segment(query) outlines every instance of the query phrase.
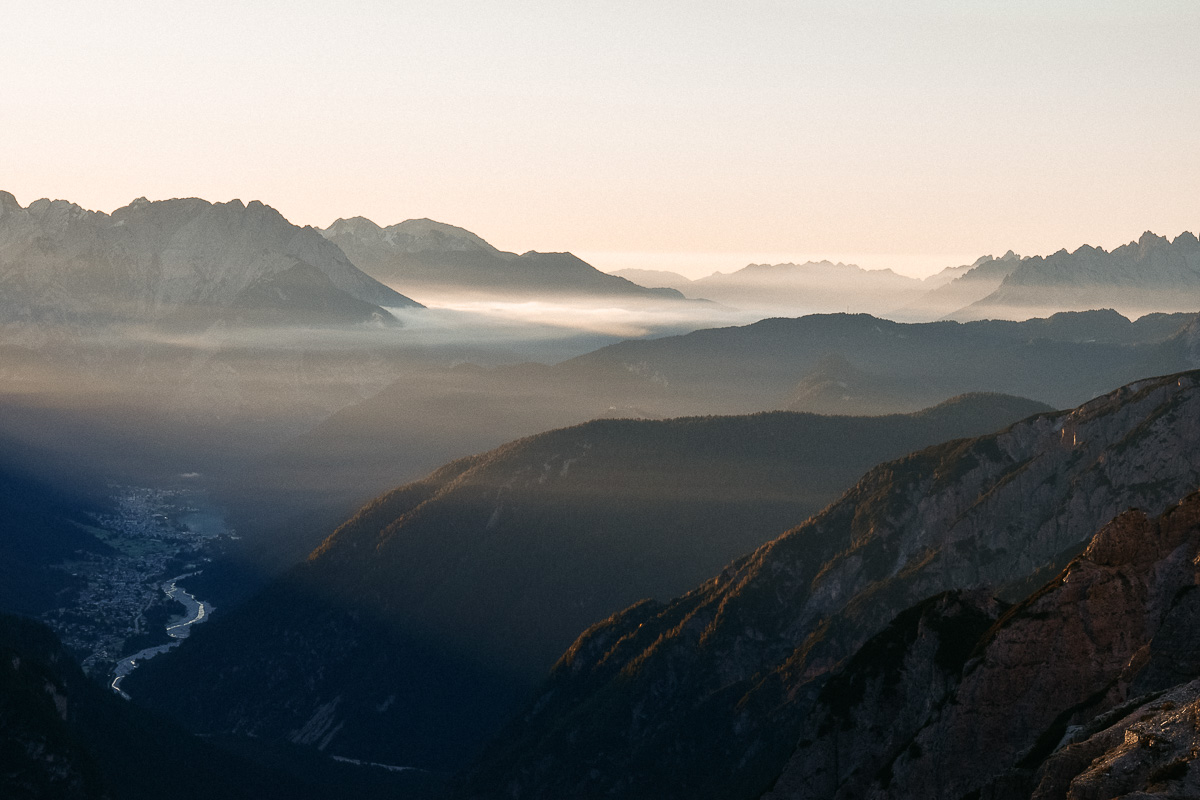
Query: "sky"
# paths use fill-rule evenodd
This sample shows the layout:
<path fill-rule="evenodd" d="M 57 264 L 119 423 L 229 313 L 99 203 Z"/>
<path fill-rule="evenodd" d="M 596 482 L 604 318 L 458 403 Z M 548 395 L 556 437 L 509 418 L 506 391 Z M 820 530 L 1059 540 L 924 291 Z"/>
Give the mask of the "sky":
<path fill-rule="evenodd" d="M 1200 4 L 1190 0 L 999 0 L 828 2 L 661 0 L 318 2 L 310 0 L 183 3 L 42 0 L 8 5 L 0 22 L 0 185 L 24 204 L 47 195 L 108 212 L 137 197 L 263 200 L 297 223 L 324 227 L 338 217 L 363 215 L 383 224 L 424 216 L 470 229 L 504 250 L 575 251 L 604 269 L 642 266 L 699 275 L 752 262 L 830 258 L 921 275 L 989 253 L 1043 254 L 1088 243 L 1111 248 L 1150 230 L 1169 236 L 1200 229 Z"/>

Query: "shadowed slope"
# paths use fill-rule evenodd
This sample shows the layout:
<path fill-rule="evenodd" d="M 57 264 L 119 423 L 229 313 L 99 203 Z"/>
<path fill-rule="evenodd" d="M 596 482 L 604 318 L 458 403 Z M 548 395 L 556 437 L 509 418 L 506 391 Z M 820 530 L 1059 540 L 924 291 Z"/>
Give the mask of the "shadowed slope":
<path fill-rule="evenodd" d="M 482 763 L 473 784 L 475 795 L 490 797 L 756 797 L 780 775 L 829 672 L 904 609 L 945 589 L 980 587 L 1002 594 L 1022 592 L 1053 574 L 1084 545 L 1095 529 L 1132 504 L 1157 514 L 1200 483 L 1200 373 L 1137 382 L 1070 412 L 1034 417 L 995 435 L 937 446 L 874 469 L 827 511 L 740 560 L 695 590 L 667 604 L 642 603 L 591 628 L 565 653 L 545 686 Z"/>
<path fill-rule="evenodd" d="M 872 463 L 948 437 L 989 430 L 1045 408 L 1018 398 L 973 395 L 915 415 L 857 418 L 785 413 L 659 421 L 601 420 L 524 439 L 482 455 L 452 463 L 419 482 L 397 489 L 363 508 L 293 572 L 244 607 L 210 623 L 179 649 L 132 676 L 124 686 L 135 698 L 172 711 L 205 731 L 228 730 L 306 742 L 335 753 L 378 761 L 449 768 L 461 766 L 582 629 L 640 597 L 669 597 L 830 502 Z"/>

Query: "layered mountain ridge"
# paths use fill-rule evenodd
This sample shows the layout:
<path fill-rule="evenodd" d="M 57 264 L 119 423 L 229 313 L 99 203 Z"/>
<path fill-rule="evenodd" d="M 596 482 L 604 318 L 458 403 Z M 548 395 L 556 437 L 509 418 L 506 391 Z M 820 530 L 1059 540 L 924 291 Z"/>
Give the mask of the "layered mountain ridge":
<path fill-rule="evenodd" d="M 1200 339 L 1194 315 L 1151 315 L 1133 322 L 1111 310 L 1062 314 L 1018 323 L 1009 321 L 898 323 L 864 315 L 817 315 L 794 319 L 771 319 L 740 327 L 703 329 L 689 334 L 615 344 L 554 365 L 526 364 L 485 368 L 464 365 L 427 375 L 425 381 L 399 380 L 360 403 L 341 410 L 283 449 L 270 466 L 308 485 L 361 488 L 363 500 L 416 475 L 401 473 L 406 453 L 435 450 L 446 455 L 430 460 L 427 470 L 452 458 L 538 432 L 601 417 L 663 418 L 712 414 L 743 414 L 782 409 L 823 414 L 873 415 L 914 412 L 964 393 L 991 392 L 1027 397 L 1057 408 L 1071 407 L 1141 377 L 1200 367 Z"/>
<path fill-rule="evenodd" d="M 362 509 L 292 573 L 249 604 L 206 626 L 186 645 L 132 676 L 124 686 L 135 698 L 173 712 L 206 732 L 229 731 L 301 741 L 348 757 L 446 768 L 461 765 L 544 674 L 580 630 L 641 597 L 670 597 L 830 502 L 870 465 L 936 441 L 993 429 L 1047 408 L 1019 398 L 983 395 L 963 397 L 917 414 L 863 419 L 784 413 L 658 421 L 602 420 L 525 439 L 445 466 L 425 479 L 390 492 Z"/>
<path fill-rule="evenodd" d="M 1187 230 L 1172 240 L 1148 231 L 1136 240 L 1109 251 L 1085 244 L 1072 251 L 1063 249 L 1050 255 L 1020 257 L 1010 250 L 1000 257 L 984 256 L 969 265 L 948 268 L 921 281 L 884 269 L 865 270 L 855 265 L 827 262 L 752 264 L 730 273 L 717 272 L 697 280 L 664 271 L 629 269 L 616 273 L 646 284 L 673 287 L 692 297 L 702 297 L 739 307 L 766 310 L 785 316 L 840 311 L 871 314 L 901 321 L 1008 319 L 1021 320 L 1057 312 L 1113 308 L 1133 317 L 1156 312 L 1194 312 L 1200 305 L 1200 240 Z"/>

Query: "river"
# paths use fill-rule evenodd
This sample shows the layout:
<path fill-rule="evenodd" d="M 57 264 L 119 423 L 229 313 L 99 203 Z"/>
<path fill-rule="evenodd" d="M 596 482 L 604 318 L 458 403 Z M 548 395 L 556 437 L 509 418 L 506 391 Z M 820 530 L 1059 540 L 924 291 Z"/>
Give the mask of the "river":
<path fill-rule="evenodd" d="M 212 604 L 198 600 L 178 584 L 177 582 L 198 573 L 193 572 L 178 576 L 162 584 L 161 588 L 167 596 L 181 603 L 186 609 L 186 614 L 179 620 L 167 625 L 166 632 L 174 641 L 161 645 L 144 649 L 119 661 L 114 669 L 114 677 L 111 683 L 112 689 L 126 699 L 130 699 L 129 695 L 120 688 L 121 681 L 143 662 L 175 647 L 190 634 L 191 626 L 206 621 L 215 608 Z"/>

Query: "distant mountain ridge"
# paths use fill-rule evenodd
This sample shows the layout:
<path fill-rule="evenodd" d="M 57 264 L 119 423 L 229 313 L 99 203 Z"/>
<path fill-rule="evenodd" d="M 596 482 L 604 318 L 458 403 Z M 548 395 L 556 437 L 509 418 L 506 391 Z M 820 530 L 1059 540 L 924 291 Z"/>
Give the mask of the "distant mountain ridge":
<path fill-rule="evenodd" d="M 701 278 L 690 280 L 676 273 L 647 270 L 622 270 L 617 274 L 653 285 L 674 288 L 693 298 L 702 298 L 745 309 L 756 309 L 788 316 L 842 311 L 882 314 L 927 291 L 922 281 L 900 275 L 889 269 L 868 270 L 854 265 L 824 260 L 817 262 L 765 264 L 751 264 L 730 273 L 717 272 Z"/>
<path fill-rule="evenodd" d="M 195 198 L 150 201 L 141 198 L 111 214 L 86 210 L 65 200 L 38 200 L 23 209 L 11 194 L 0 191 L 0 321 L 97 321 L 210 322 L 218 320 L 312 324 L 394 320 L 382 307 L 415 307 L 419 305 L 366 275 L 314 229 L 294 226 L 275 210 L 257 201 L 214 203 Z"/>
<path fill-rule="evenodd" d="M 970 265 L 950 267 L 921 281 L 886 270 L 865 270 L 854 265 L 828 262 L 752 264 L 731 273 L 719 272 L 694 280 L 675 273 L 635 268 L 616 273 L 647 284 L 673 287 L 692 297 L 704 297 L 737 307 L 768 309 L 785 316 L 842 311 L 871 314 L 899 321 L 1022 319 L 1059 312 L 1114 308 L 1131 317 L 1157 312 L 1192 312 L 1200 310 L 1200 240 L 1187 230 L 1172 240 L 1146 231 L 1138 240 L 1108 251 L 1085 244 L 1071 253 L 1064 249 L 1047 256 L 1019 256 L 1010 250 L 1000 257 L 982 256 Z"/>
<path fill-rule="evenodd" d="M 899 323 L 866 315 L 831 314 L 769 319 L 744 326 L 698 330 L 685 335 L 617 343 L 556 365 L 553 370 L 578 382 L 596 382 L 601 374 L 664 396 L 706 395 L 710 402 L 763 403 L 822 413 L 883 413 L 920 408 L 946 397 L 973 391 L 992 391 L 1031 397 L 1058 407 L 1071 406 L 1141 376 L 1200 366 L 1195 314 L 1149 315 L 1134 322 L 1110 310 L 1062 313 L 1021 322 L 1005 321 Z M 797 384 L 819 375 L 831 359 L 854 371 L 856 384 L 871 391 L 848 397 L 833 393 L 816 393 L 811 404 L 795 405 Z"/>
<path fill-rule="evenodd" d="M 1137 240 L 1108 251 L 1085 244 L 1071 253 L 1064 249 L 1048 256 L 1036 256 L 1023 259 L 993 292 L 953 314 L 956 319 L 976 319 L 992 315 L 1037 315 L 1049 307 L 1070 310 L 1109 307 L 1125 311 L 1132 309 L 1175 311 L 1200 309 L 1200 241 L 1193 233 L 1185 231 L 1172 241 L 1147 231 Z"/>
<path fill-rule="evenodd" d="M 990 255 L 981 257 L 972 264 L 947 269 L 926 279 L 924 283 L 931 287 L 927 292 L 903 305 L 896 307 L 891 316 L 899 320 L 912 319 L 919 320 L 943 318 L 985 297 L 999 287 L 1005 278 L 1021 265 L 1021 257 L 1010 250 L 998 258 Z"/>
<path fill-rule="evenodd" d="M 685 335 L 621 342 L 554 365 L 525 364 L 487 368 L 464 365 L 430 374 L 421 384 L 400 379 L 367 399 L 340 410 L 285 447 L 265 470 L 294 475 L 294 482 L 323 487 L 353 486 L 364 500 L 399 482 L 405 454 L 436 451 L 427 469 L 449 459 L 524 436 L 601 417 L 672 417 L 714 414 L 742 414 L 784 409 L 822 414 L 876 415 L 916 411 L 963 393 L 992 392 L 1028 397 L 1054 407 L 1071 407 L 1147 374 L 1164 374 L 1200 367 L 1200 326 L 1195 315 L 1152 315 L 1133 322 L 1112 311 L 1067 313 L 1026 321 L 898 323 L 864 315 L 817 315 L 795 319 L 770 319 L 744 326 L 704 329 Z"/>
<path fill-rule="evenodd" d="M 570 295 L 588 297 L 612 296 L 656 300 L 678 300 L 684 297 L 676 290 L 646 288 L 623 278 L 600 271 L 570 253 L 540 253 L 531 251 L 521 255 L 498 250 L 476 235 L 464 229 L 427 219 L 414 219 L 383 227 L 362 216 L 348 219 L 339 219 L 321 232 L 328 240 L 338 245 L 355 263 L 380 280 L 402 287 L 406 291 L 445 292 L 530 297 L 549 295 Z"/>

